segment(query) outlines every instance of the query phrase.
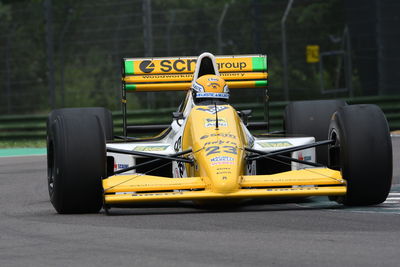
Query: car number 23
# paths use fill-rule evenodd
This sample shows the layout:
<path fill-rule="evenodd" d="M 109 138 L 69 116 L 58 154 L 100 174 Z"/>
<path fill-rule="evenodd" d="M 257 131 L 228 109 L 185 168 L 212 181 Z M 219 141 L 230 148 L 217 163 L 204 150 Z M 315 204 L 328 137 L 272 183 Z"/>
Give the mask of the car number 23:
<path fill-rule="evenodd" d="M 236 147 L 232 146 L 224 145 L 226 146 L 210 146 L 205 149 L 207 157 L 209 155 L 210 155 L 223 152 L 233 154 L 237 154 L 237 150 Z"/>

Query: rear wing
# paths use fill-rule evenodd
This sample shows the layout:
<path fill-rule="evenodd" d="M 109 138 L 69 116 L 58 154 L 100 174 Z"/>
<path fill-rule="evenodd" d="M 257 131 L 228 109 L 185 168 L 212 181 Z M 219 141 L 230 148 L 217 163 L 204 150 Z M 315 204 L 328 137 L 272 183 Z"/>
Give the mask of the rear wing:
<path fill-rule="evenodd" d="M 264 55 L 245 55 L 215 56 L 206 52 L 197 57 L 146 58 L 124 58 L 122 61 L 122 100 L 123 122 L 123 134 L 127 137 L 127 131 L 138 127 L 127 126 L 126 107 L 127 100 L 126 96 L 127 92 L 140 92 L 190 90 L 192 82 L 202 75 L 211 74 L 219 75 L 225 79 L 230 89 L 241 88 L 262 88 L 267 86 L 267 57 Z"/>
<path fill-rule="evenodd" d="M 215 74 L 218 74 L 225 79 L 230 89 L 241 88 L 253 88 L 266 87 L 268 74 L 267 71 L 267 59 L 266 55 L 242 55 L 220 56 L 214 56 L 208 53 L 204 53 L 199 57 L 142 58 L 124 58 L 122 62 L 122 83 L 123 91 L 129 92 L 150 91 L 182 91 L 190 89 L 192 80 L 201 72 L 202 67 L 197 60 L 202 60 L 206 57 L 211 60 L 214 65 L 217 65 L 218 70 L 215 70 Z"/>

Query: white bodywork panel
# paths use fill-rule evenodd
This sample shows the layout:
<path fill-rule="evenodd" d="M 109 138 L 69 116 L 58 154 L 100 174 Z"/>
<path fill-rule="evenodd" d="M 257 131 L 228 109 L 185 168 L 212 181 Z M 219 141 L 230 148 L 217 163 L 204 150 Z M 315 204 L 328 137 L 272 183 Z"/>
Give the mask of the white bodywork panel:
<path fill-rule="evenodd" d="M 286 148 L 308 144 L 311 144 L 315 142 L 315 137 L 305 137 L 283 138 L 278 138 L 274 137 L 272 138 L 265 138 L 261 139 L 257 138 L 255 139 L 253 149 L 260 150 L 266 152 L 270 152 Z M 313 162 L 316 162 L 315 148 L 310 148 L 290 153 L 291 157 L 296 159 Z M 297 170 L 307 168 L 313 168 L 312 166 L 301 164 L 300 163 L 292 162 L 291 166 L 292 170 Z"/>
<path fill-rule="evenodd" d="M 175 153 L 181 151 L 181 137 L 183 133 L 184 127 L 186 121 L 181 119 L 177 121 L 175 119 L 171 124 L 171 129 L 169 133 L 163 138 L 159 140 L 155 141 L 151 141 L 118 143 L 108 143 L 106 147 L 112 148 L 143 152 L 150 153 L 154 153 L 158 155 L 170 155 Z M 137 164 L 135 159 L 141 156 L 135 156 L 123 154 L 107 152 L 107 156 L 111 156 L 114 157 L 115 164 L 114 165 L 114 171 L 115 171 L 132 166 Z M 186 177 L 184 176 L 179 176 L 179 166 L 182 170 L 182 165 L 178 166 L 177 162 L 173 162 L 173 171 L 174 177 Z M 136 173 L 135 169 L 121 174 L 122 175 L 131 174 Z M 186 174 L 181 171 L 182 175 Z"/>

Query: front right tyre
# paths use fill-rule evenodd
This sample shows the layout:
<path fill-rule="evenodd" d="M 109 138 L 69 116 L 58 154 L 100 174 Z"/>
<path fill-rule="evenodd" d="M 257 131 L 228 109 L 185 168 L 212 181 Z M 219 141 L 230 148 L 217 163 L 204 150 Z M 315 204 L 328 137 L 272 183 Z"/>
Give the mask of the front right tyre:
<path fill-rule="evenodd" d="M 73 109 L 60 109 L 50 113 L 47 125 L 48 186 L 50 198 L 52 204 L 58 213 L 64 214 L 73 213 L 98 213 L 102 206 L 102 179 L 106 177 L 106 146 L 104 128 L 99 117 L 89 112 L 77 112 Z"/>

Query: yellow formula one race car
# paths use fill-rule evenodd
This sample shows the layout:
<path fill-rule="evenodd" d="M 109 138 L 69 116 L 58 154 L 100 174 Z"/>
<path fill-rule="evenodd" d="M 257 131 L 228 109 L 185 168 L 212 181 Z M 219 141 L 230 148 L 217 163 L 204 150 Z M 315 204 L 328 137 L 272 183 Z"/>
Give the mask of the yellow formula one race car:
<path fill-rule="evenodd" d="M 252 123 L 248 121 L 250 111 L 236 111 L 229 103 L 229 92 L 237 88 L 267 87 L 267 61 L 265 55 L 215 56 L 209 53 L 204 53 L 197 57 L 155 58 L 123 58 L 122 69 L 123 136 L 114 136 L 111 112 L 103 108 L 83 108 L 59 109 L 51 112 L 47 120 L 48 184 L 51 202 L 58 213 L 97 213 L 103 207 L 107 213 L 111 207 L 132 206 L 140 203 L 170 201 L 190 201 L 207 204 L 259 198 L 329 196 L 331 200 L 348 205 L 372 205 L 382 203 L 390 191 L 392 175 L 392 150 L 388 124 L 382 111 L 376 105 L 347 105 L 344 101 L 334 100 L 290 102 L 286 108 L 284 115 L 284 132 L 279 135 L 267 132 L 268 125 L 264 122 Z M 145 125 L 127 126 L 126 95 L 129 92 L 183 90 L 187 91 L 186 97 L 173 116 L 171 125 Z M 140 132 L 159 129 L 161 133 L 153 138 L 139 138 L 127 135 L 131 132 Z M 250 130 L 262 127 L 266 133 L 253 136 Z"/>

